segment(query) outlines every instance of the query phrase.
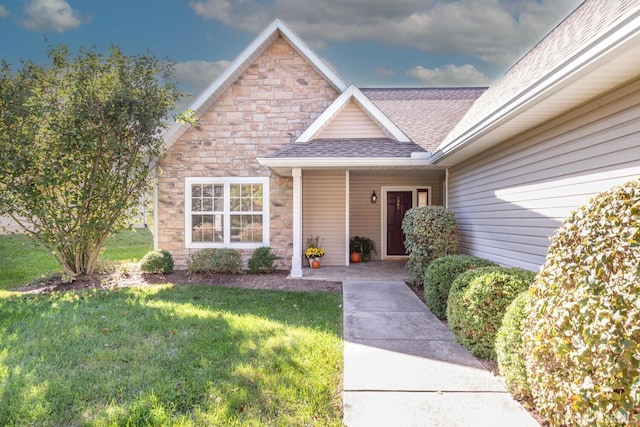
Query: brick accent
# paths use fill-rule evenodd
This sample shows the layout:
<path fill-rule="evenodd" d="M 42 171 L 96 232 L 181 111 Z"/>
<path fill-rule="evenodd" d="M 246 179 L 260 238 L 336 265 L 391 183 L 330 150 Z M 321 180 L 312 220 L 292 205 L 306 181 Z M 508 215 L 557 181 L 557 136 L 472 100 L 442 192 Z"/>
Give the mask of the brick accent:
<path fill-rule="evenodd" d="M 201 117 L 199 126 L 190 128 L 169 150 L 167 156 L 159 163 L 160 171 L 158 179 L 158 246 L 171 252 L 177 268 L 183 268 L 190 249 L 185 249 L 184 222 L 185 205 L 184 177 L 227 177 L 270 176 L 270 246 L 278 258 L 278 268 L 289 269 L 292 255 L 292 232 L 293 182 L 291 178 L 280 176 L 257 163 L 256 158 L 271 155 L 296 139 L 339 95 L 318 72 L 282 38 L 278 38 Z M 245 251 L 243 255 L 248 258 L 252 251 Z"/>

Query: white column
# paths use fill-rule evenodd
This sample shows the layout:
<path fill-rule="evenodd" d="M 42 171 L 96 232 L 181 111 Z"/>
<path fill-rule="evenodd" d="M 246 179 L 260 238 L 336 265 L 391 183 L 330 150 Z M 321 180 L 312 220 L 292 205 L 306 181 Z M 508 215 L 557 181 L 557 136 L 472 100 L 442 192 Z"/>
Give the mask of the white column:
<path fill-rule="evenodd" d="M 302 176 L 300 167 L 292 169 L 293 183 L 293 252 L 291 264 L 292 266 L 290 274 L 292 278 L 302 278 Z"/>

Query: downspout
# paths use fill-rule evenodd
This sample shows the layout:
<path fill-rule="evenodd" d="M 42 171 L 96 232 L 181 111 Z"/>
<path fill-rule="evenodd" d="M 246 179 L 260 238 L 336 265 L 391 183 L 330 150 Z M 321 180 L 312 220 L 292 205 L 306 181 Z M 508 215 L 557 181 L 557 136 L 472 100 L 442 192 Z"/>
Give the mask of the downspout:
<path fill-rule="evenodd" d="M 448 201 L 449 197 L 448 198 L 449 180 L 449 168 L 447 167 L 445 171 L 444 193 L 444 207 L 448 209 L 449 207 Z"/>

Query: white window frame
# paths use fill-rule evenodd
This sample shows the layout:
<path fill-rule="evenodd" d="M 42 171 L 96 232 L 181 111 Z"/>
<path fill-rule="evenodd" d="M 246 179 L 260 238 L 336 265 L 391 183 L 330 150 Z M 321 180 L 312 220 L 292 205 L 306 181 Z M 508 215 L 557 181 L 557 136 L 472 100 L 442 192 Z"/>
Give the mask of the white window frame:
<path fill-rule="evenodd" d="M 269 177 L 187 177 L 185 180 L 185 248 L 220 248 L 253 249 L 263 246 L 269 246 L 270 237 L 269 192 Z M 230 185 L 234 184 L 262 184 L 263 188 L 263 202 L 262 206 L 263 224 L 263 238 L 262 242 L 243 243 L 232 243 L 230 240 L 231 236 Z M 192 184 L 220 184 L 224 185 L 223 220 L 224 227 L 223 230 L 224 238 L 224 242 L 192 242 L 192 227 L 193 215 L 192 208 Z"/>

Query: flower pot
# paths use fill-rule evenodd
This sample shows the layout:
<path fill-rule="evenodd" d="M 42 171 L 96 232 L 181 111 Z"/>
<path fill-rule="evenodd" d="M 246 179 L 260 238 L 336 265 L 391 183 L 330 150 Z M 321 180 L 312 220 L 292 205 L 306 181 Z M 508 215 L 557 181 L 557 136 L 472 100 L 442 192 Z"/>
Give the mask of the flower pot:
<path fill-rule="evenodd" d="M 320 264 L 318 260 L 316 259 L 314 261 L 313 259 L 311 266 L 313 267 L 311 268 L 318 269 L 320 266 Z"/>
<path fill-rule="evenodd" d="M 360 263 L 361 261 L 361 254 L 358 252 L 352 252 L 350 255 L 350 262 L 353 263 Z"/>

